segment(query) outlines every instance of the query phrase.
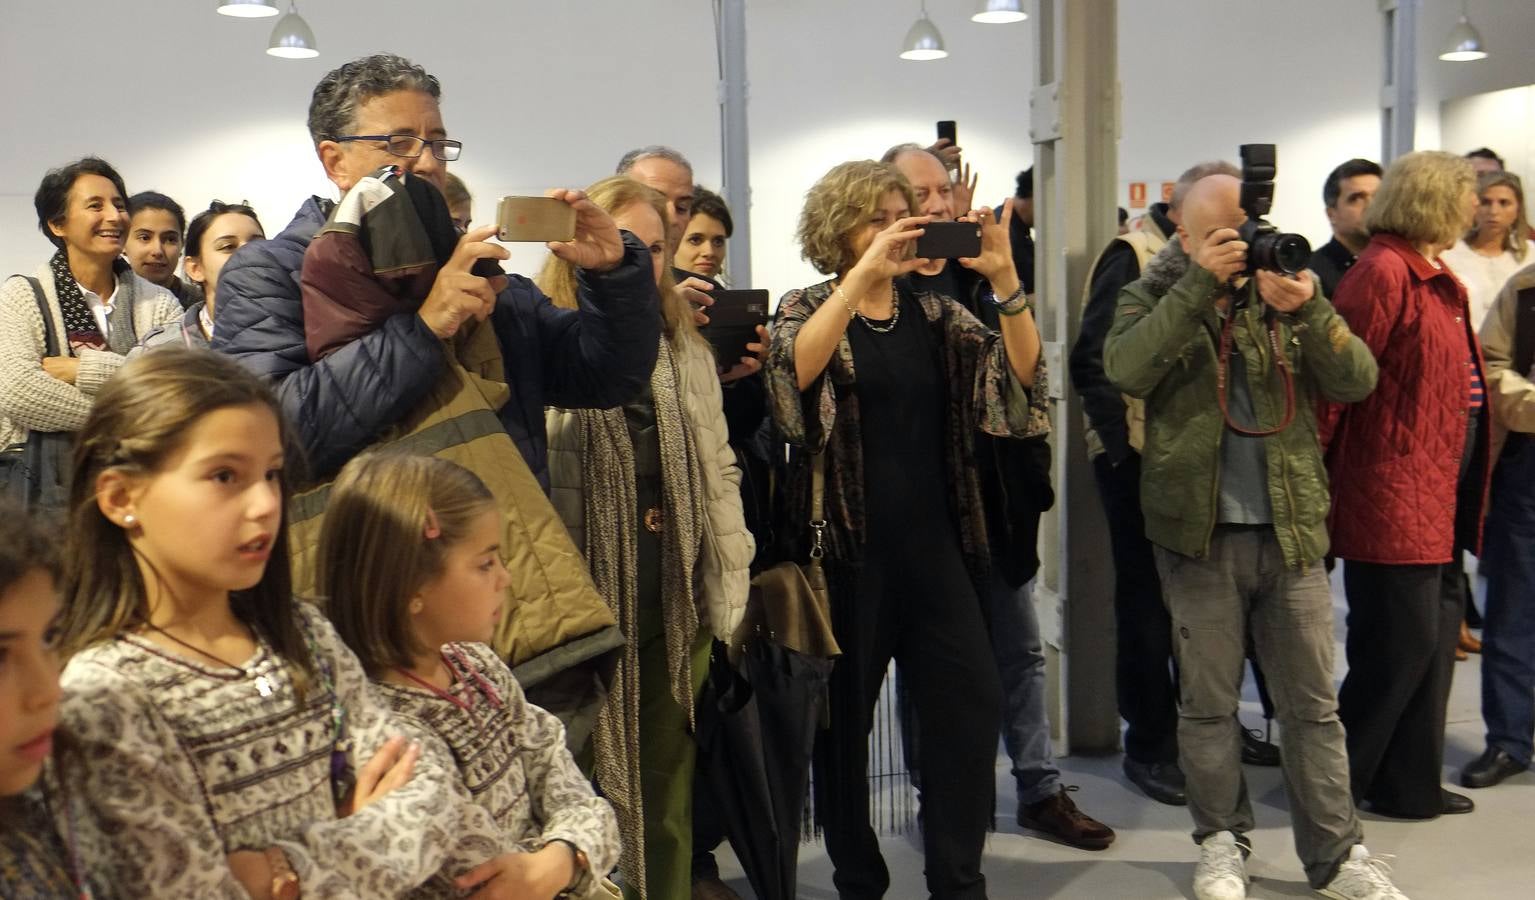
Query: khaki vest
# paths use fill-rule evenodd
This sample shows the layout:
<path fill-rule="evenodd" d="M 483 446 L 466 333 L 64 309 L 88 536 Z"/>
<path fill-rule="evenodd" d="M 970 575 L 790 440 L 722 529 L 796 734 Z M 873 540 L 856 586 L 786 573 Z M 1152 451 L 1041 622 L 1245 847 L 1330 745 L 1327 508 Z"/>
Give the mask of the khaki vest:
<path fill-rule="evenodd" d="M 450 360 L 432 390 L 407 419 L 387 432 L 371 449 L 429 455 L 453 461 L 475 473 L 493 493 L 503 514 L 502 544 L 511 578 L 506 593 L 506 614 L 501 617 L 492 645 L 506 661 L 525 689 L 564 669 L 600 657 L 623 643 L 614 616 L 592 582 L 583 559 L 550 502 L 496 413 L 510 398 L 499 345 L 488 324 L 468 328 L 453 341 Z M 300 596 L 317 597 L 317 558 L 324 507 L 330 491 L 329 482 L 293 496 L 290 508 L 290 539 L 295 589 Z"/>
<path fill-rule="evenodd" d="M 1169 242 L 1169 237 L 1162 235 L 1149 214 L 1139 220 L 1135 229 L 1123 235 L 1117 236 L 1116 240 L 1129 245 L 1135 253 L 1140 271 L 1143 275 L 1149 263 Z M 1138 454 L 1144 445 L 1145 415 L 1143 400 L 1122 394 L 1126 407 L 1126 418 L 1129 444 Z M 1093 459 L 1105 452 L 1102 441 L 1084 413 L 1085 435 L 1089 458 Z M 1083 306 L 1085 310 L 1092 286 L 1090 281 L 1084 289 Z M 1103 254 L 1101 252 L 1090 271 L 1096 271 Z"/>

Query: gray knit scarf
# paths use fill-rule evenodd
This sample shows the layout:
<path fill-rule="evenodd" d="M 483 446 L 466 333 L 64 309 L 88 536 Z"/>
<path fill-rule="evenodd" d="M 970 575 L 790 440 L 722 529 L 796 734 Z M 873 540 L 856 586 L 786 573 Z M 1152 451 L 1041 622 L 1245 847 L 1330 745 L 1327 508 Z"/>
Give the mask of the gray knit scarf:
<path fill-rule="evenodd" d="M 615 613 L 626 642 L 610 693 L 598 717 L 594 735 L 596 780 L 615 809 L 624 849 L 620 863 L 625 883 L 646 898 L 640 758 L 637 568 L 638 519 L 633 448 L 622 408 L 577 411 L 584 480 L 585 555 L 596 585 Z M 700 626 L 694 591 L 694 573 L 704 528 L 705 506 L 697 452 L 683 406 L 673 347 L 663 334 L 651 382 L 662 468 L 662 506 L 665 524 L 662 534 L 661 587 L 669 677 L 673 699 L 693 717 L 691 651 Z"/>

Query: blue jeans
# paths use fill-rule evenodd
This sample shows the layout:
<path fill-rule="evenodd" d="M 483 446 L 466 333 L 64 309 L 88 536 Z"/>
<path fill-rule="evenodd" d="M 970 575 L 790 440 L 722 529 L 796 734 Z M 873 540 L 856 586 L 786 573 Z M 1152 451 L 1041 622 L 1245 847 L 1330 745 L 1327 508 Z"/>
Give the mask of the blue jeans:
<path fill-rule="evenodd" d="M 1486 529 L 1487 552 L 1483 566 L 1488 578 L 1482 662 L 1482 711 L 1487 730 L 1487 746 L 1501 749 L 1525 766 L 1531 764 L 1535 729 L 1535 480 L 1535 439 L 1520 439 L 1523 445 L 1515 452 L 1504 453 L 1495 470 Z"/>
<path fill-rule="evenodd" d="M 1060 774 L 1053 760 L 1045 698 L 1046 666 L 1037 614 L 1032 602 L 1032 581 L 1019 588 L 1013 588 L 994 572 L 986 596 L 993 654 L 1003 686 L 1002 737 L 1016 781 L 1019 806 L 1026 806 L 1046 799 L 1060 791 Z"/>

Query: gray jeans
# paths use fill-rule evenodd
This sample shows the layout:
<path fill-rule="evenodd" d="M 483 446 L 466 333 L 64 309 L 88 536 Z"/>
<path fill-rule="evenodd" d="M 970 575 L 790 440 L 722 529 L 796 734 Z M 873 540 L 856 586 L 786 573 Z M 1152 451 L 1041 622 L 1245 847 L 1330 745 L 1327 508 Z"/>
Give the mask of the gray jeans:
<path fill-rule="evenodd" d="M 1194 820 L 1196 841 L 1224 829 L 1243 837 L 1255 824 L 1240 760 L 1240 726 L 1236 718 L 1249 628 L 1279 719 L 1284 773 L 1297 853 L 1313 888 L 1327 884 L 1352 846 L 1362 841 L 1362 831 L 1351 797 L 1344 731 L 1339 719 L 1332 675 L 1334 652 L 1332 597 L 1325 569 L 1318 560 L 1300 569 L 1288 568 L 1271 527 L 1218 526 L 1213 532 L 1208 559 L 1194 559 L 1156 546 L 1157 564 L 1173 628 L 1174 651 L 1180 667 L 1179 761 L 1187 777 L 1188 805 Z"/>

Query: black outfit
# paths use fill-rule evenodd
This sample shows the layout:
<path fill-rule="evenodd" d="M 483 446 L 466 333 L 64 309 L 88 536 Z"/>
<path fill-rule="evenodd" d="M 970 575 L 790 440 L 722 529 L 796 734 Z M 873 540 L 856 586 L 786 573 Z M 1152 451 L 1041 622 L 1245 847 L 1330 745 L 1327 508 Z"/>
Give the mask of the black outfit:
<path fill-rule="evenodd" d="M 1118 712 L 1127 725 L 1124 737 L 1126 757 L 1144 765 L 1177 762 L 1178 693 L 1173 658 L 1172 623 L 1163 600 L 1151 541 L 1146 538 L 1140 500 L 1141 456 L 1130 446 L 1123 393 L 1107 379 L 1103 365 L 1103 350 L 1122 288 L 1139 279 L 1141 272 L 1135 249 L 1116 239 L 1103 252 L 1091 277 L 1089 294 L 1078 339 L 1068 359 L 1074 388 L 1080 393 L 1088 420 L 1101 439 L 1105 452 L 1093 460 L 1094 474 L 1108 523 L 1115 578 L 1114 602 L 1117 627 L 1116 674 Z M 1175 234 L 1176 226 L 1166 218 L 1166 206 L 1160 203 L 1149 212 L 1163 234 Z"/>
<path fill-rule="evenodd" d="M 1009 235 L 1015 268 L 1026 293 L 1032 295 L 1035 291 L 1035 265 L 1034 242 L 1032 234 L 1032 226 L 1024 222 L 1017 214 L 1016 210 L 1011 222 Z M 1004 207 L 1005 201 L 997 205 L 998 215 Z"/>
<path fill-rule="evenodd" d="M 1308 267 L 1318 275 L 1324 296 L 1330 298 L 1335 296 L 1335 291 L 1343 276 L 1355 263 L 1357 256 L 1345 247 L 1335 237 L 1314 252 L 1308 263 Z"/>
<path fill-rule="evenodd" d="M 1344 585 L 1349 606 L 1346 651 L 1350 672 L 1339 693 L 1339 715 L 1346 729 L 1352 791 L 1356 802 L 1364 801 L 1382 813 L 1413 818 L 1431 818 L 1445 811 L 1441 781 L 1447 704 L 1453 678 L 1454 654 L 1465 604 L 1463 573 L 1458 561 L 1436 565 L 1375 564 L 1344 560 Z M 1468 430 L 1457 490 L 1457 535 L 1464 533 L 1480 497 L 1465 498 L 1481 489 L 1481 470 L 1472 464 L 1479 459 L 1480 421 L 1485 408 L 1468 412 Z M 1457 539 L 1456 556 L 1463 543 Z"/>
<path fill-rule="evenodd" d="M 892 333 L 875 333 L 860 320 L 849 325 L 861 421 L 867 536 L 858 585 L 856 628 L 832 677 L 832 692 L 861 691 L 856 707 L 862 720 L 832 724 L 834 732 L 847 728 L 858 771 L 866 769 L 869 733 L 884 674 L 893 657 L 909 682 L 918 718 L 925 868 L 928 890 L 934 898 L 985 898 L 980 865 L 986 832 L 991 823 L 1001 690 L 992 654 L 977 651 L 990 646 L 979 600 L 962 556 L 944 456 L 947 392 L 932 335 L 912 294 L 902 291 L 903 314 Z M 834 788 L 817 781 L 817 806 L 841 898 L 881 898 L 890 880 L 868 817 L 869 780 L 861 778 Z M 964 691 L 964 702 L 956 702 L 955 690 Z"/>
<path fill-rule="evenodd" d="M 740 491 L 745 522 L 756 543 L 756 554 L 750 567 L 753 575 L 768 565 L 774 549 L 771 506 L 771 466 L 773 439 L 764 380 L 760 372 L 722 386 L 724 415 L 727 423 L 728 441 L 741 474 Z M 713 852 L 725 838 L 725 825 L 709 779 L 701 767 L 696 767 L 694 777 L 693 852 L 693 880 L 719 878 L 719 870 Z M 721 283 L 708 276 L 673 267 L 674 277 L 680 282 L 690 277 L 702 279 L 719 288 Z"/>

